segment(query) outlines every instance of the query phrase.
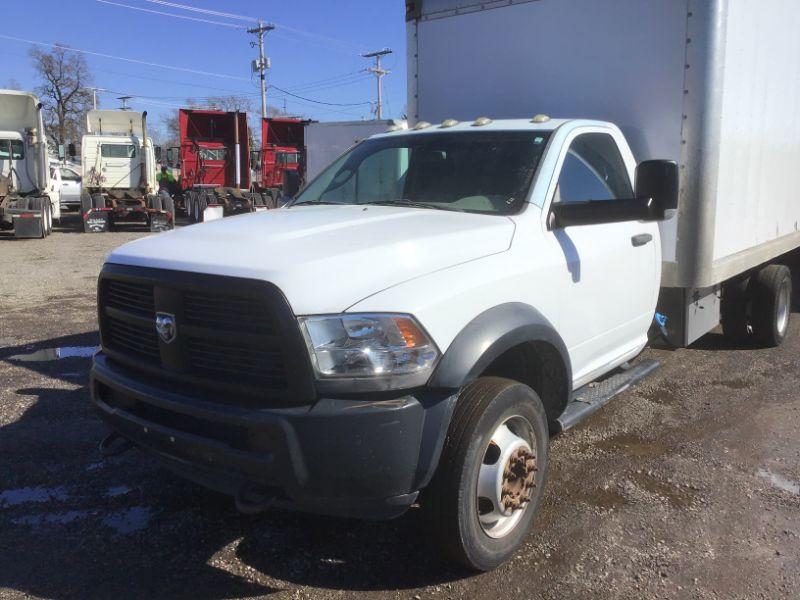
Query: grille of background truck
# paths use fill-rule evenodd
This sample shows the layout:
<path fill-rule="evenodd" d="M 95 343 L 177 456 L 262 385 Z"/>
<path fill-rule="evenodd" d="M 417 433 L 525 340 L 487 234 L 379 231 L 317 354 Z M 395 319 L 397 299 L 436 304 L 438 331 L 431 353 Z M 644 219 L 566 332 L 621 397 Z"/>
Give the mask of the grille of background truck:
<path fill-rule="evenodd" d="M 206 285 L 210 276 L 200 276 L 198 281 L 185 286 L 164 277 L 149 281 L 136 277 L 105 275 L 100 278 L 98 298 L 100 330 L 103 350 L 110 358 L 135 375 L 140 372 L 145 375 L 142 382 L 182 386 L 180 391 L 227 404 L 253 405 L 253 397 L 270 400 L 277 405 L 297 404 L 297 398 L 291 398 L 291 375 L 297 376 L 302 369 L 287 374 L 287 345 L 277 321 L 273 303 L 280 294 L 275 292 L 272 299 L 260 289 L 250 290 L 240 282 L 229 286 L 223 277 L 213 285 Z M 161 340 L 155 328 L 156 313 L 173 314 L 178 327 L 176 339 L 169 344 Z"/>

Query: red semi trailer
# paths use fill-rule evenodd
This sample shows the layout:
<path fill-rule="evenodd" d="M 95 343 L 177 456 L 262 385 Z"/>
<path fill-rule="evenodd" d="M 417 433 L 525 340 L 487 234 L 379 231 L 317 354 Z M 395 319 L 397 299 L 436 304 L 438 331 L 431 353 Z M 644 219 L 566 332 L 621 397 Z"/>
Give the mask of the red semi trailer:
<path fill-rule="evenodd" d="M 298 190 L 305 178 L 306 149 L 305 144 L 305 128 L 310 121 L 288 117 L 273 117 L 262 119 L 262 148 L 252 153 L 252 162 L 255 168 L 254 189 L 265 194 L 271 202 L 271 206 L 276 206 L 284 194 L 293 195 Z"/>
<path fill-rule="evenodd" d="M 179 149 L 180 165 L 179 190 L 175 190 L 176 204 L 184 209 L 191 220 L 197 222 L 232 215 L 267 209 L 264 196 L 250 191 L 250 161 L 247 113 L 197 109 L 179 109 L 180 145 Z M 168 161 L 173 162 L 175 157 L 167 156 Z M 168 155 L 176 150 L 169 149 Z"/>

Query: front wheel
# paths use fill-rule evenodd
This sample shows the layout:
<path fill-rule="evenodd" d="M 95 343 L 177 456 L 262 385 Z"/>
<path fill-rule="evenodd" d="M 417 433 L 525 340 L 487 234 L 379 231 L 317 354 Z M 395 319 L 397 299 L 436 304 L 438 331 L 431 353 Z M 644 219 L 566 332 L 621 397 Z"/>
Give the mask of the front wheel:
<path fill-rule="evenodd" d="M 780 346 L 787 334 L 791 310 L 792 290 L 792 281 L 790 269 L 786 265 L 771 264 L 761 269 L 751 282 L 752 290 L 753 314 L 753 332 L 757 340 L 763 345 L 769 347 Z"/>
<path fill-rule="evenodd" d="M 459 396 L 436 473 L 423 498 L 423 508 L 427 514 L 427 528 L 440 552 L 455 562 L 479 571 L 487 571 L 495 568 L 511 557 L 530 531 L 544 492 L 547 476 L 549 444 L 547 419 L 543 404 L 534 390 L 523 384 L 504 378 L 486 377 L 478 379 L 464 388 Z"/>

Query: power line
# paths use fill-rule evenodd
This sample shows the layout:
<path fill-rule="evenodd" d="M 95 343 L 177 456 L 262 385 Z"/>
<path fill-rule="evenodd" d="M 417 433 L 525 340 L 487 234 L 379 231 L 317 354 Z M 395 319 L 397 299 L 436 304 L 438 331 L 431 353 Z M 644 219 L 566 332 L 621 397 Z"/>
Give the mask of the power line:
<path fill-rule="evenodd" d="M 208 76 L 241 81 L 249 81 L 248 78 L 193 69 L 139 60 L 75 48 L 61 44 L 55 44 L 0 34 L 0 39 L 3 39 L 35 45 L 39 45 L 52 48 L 62 48 L 70 51 L 92 56 L 111 59 L 137 64 L 198 75 Z"/>
<path fill-rule="evenodd" d="M 317 104 L 329 106 L 360 106 L 369 104 L 373 104 L 368 101 L 352 103 L 338 103 L 326 102 L 308 98 L 295 94 L 272 84 L 269 87 L 277 90 L 285 94 L 298 99 Z"/>
<path fill-rule="evenodd" d="M 252 22 L 256 22 L 259 20 L 254 18 L 240 15 L 207 9 L 161 0 L 144 0 L 150 3 L 188 11 L 222 17 L 235 20 L 239 20 Z"/>
<path fill-rule="evenodd" d="M 182 19 L 197 22 L 216 25 L 243 30 L 247 28 L 245 26 L 206 19 L 182 15 L 155 10 L 111 1 L 109 0 L 96 0 L 97 2 L 105 4 L 139 11 L 154 14 Z"/>

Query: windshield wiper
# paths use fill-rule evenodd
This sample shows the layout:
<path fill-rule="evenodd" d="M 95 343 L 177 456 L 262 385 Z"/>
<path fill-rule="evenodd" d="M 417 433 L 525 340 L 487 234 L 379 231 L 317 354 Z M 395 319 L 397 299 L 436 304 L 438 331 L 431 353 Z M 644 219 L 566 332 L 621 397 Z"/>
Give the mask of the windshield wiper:
<path fill-rule="evenodd" d="M 368 205 L 401 206 L 410 207 L 449 211 L 460 212 L 465 212 L 464 210 L 456 207 L 450 207 L 437 204 L 409 200 L 407 199 L 396 199 L 394 200 L 386 200 L 364 203 Z"/>
<path fill-rule="evenodd" d="M 308 201 L 298 202 L 294 202 L 286 206 L 286 208 L 290 208 L 298 206 L 311 205 L 344 205 L 344 203 L 338 202 L 329 201 L 321 200 L 310 200 Z"/>

